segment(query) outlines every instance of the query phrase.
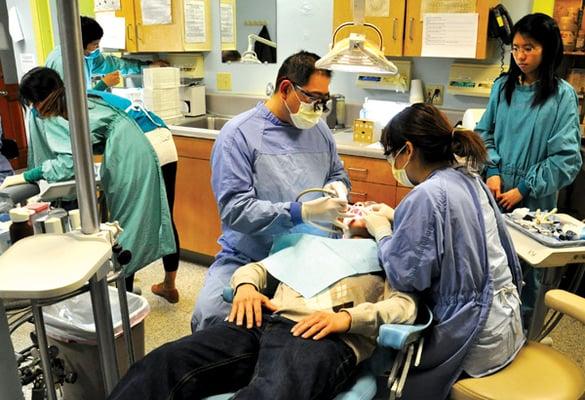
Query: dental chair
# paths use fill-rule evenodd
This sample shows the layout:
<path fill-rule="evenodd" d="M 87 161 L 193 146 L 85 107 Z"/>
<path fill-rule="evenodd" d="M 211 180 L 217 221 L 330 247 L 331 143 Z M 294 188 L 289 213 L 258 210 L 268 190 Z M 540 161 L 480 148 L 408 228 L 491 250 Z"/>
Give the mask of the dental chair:
<path fill-rule="evenodd" d="M 334 400 L 373 400 L 377 393 L 390 391 L 389 400 L 400 399 L 409 370 L 412 365 L 419 366 L 424 343 L 423 332 L 431 325 L 433 318 L 432 311 L 425 305 L 421 305 L 418 310 L 417 318 L 414 325 L 386 324 L 379 327 L 378 346 L 371 358 L 360 364 L 355 380 L 346 390 L 336 396 Z M 225 393 L 207 397 L 203 400 L 227 400 L 235 393 Z M 228 302 L 233 301 L 233 289 L 230 287 L 223 290 L 223 298 Z M 385 375 L 390 371 L 387 381 L 387 389 L 378 387 L 378 377 Z"/>
<path fill-rule="evenodd" d="M 505 368 L 487 377 L 462 379 L 451 388 L 451 400 L 530 400 L 540 399 L 553 400 L 577 400 L 585 397 L 585 376 L 583 370 L 570 359 L 552 348 L 541 343 L 529 341 L 520 351 L 516 358 Z M 565 291 L 555 289 L 547 292 L 545 296 L 545 303 L 548 307 L 585 323 L 585 298 L 576 295 Z"/>

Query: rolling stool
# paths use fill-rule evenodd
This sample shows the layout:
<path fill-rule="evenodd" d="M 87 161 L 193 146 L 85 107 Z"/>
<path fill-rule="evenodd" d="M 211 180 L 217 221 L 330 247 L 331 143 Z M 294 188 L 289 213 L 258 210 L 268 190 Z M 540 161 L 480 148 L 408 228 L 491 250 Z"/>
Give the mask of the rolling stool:
<path fill-rule="evenodd" d="M 467 378 L 456 382 L 451 391 L 451 400 L 535 400 L 539 399 L 554 400 L 577 400 L 582 398 L 585 393 L 585 375 L 578 365 L 566 356 L 548 346 L 530 340 L 520 351 L 514 360 L 503 369 L 491 375 L 480 378 Z M 549 290 L 545 296 L 545 303 L 548 307 L 585 323 L 585 298 L 576 295 L 562 290 Z"/>

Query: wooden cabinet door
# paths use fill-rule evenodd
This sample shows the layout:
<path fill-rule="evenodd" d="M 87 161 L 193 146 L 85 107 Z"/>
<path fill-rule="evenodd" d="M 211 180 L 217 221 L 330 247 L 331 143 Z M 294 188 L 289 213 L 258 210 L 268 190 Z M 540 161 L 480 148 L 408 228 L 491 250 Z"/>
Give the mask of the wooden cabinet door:
<path fill-rule="evenodd" d="M 138 51 L 143 52 L 178 51 L 183 51 L 183 13 L 182 0 L 171 0 L 171 11 L 172 20 L 170 24 L 143 25 L 141 0 L 135 0 L 134 5 L 136 20 L 136 27 Z"/>
<path fill-rule="evenodd" d="M 381 31 L 383 39 L 384 54 L 388 56 L 402 56 L 405 6 L 407 0 L 393 0 L 390 3 L 389 15 L 385 16 L 370 17 L 366 16 L 365 21 L 374 25 Z M 354 20 L 353 15 L 352 0 L 334 0 L 333 25 L 334 32 L 339 25 L 345 22 L 350 22 Z M 349 27 L 341 29 L 336 38 L 336 42 L 349 36 L 349 32 L 366 34 L 367 39 L 376 44 L 380 41 L 378 35 L 370 28 Z"/>
<path fill-rule="evenodd" d="M 212 32 L 211 25 L 212 27 L 211 16 L 211 0 L 204 0 L 205 6 L 205 42 L 193 43 L 187 42 L 185 35 L 185 31 L 184 26 L 182 27 L 183 43 L 183 47 L 185 51 L 212 51 Z M 187 10 L 183 10 L 181 15 L 185 16 Z M 184 23 L 186 17 L 184 17 L 183 22 Z"/>
<path fill-rule="evenodd" d="M 135 7 L 135 0 L 120 0 L 120 9 L 115 11 L 115 16 L 125 18 L 126 32 L 126 45 L 125 50 L 128 52 L 134 52 L 138 51 L 137 34 L 136 28 Z M 137 2 L 140 0 L 136 0 Z"/>
<path fill-rule="evenodd" d="M 217 240 L 221 233 L 221 224 L 211 186 L 211 178 L 210 155 L 214 141 L 212 140 L 175 136 L 174 139 L 179 156 L 178 165 L 174 214 L 180 241 L 181 248 L 187 250 L 205 255 L 214 256 L 220 249 Z"/>
<path fill-rule="evenodd" d="M 421 10 L 421 6 L 422 0 L 407 0 L 404 34 L 404 56 L 421 56 L 422 48 L 422 38 L 423 24 Z M 476 54 L 475 59 L 485 59 L 487 55 L 488 28 L 489 12 L 490 7 L 494 7 L 498 2 L 494 0 L 476 0 L 476 11 L 478 14 L 478 28 Z"/>

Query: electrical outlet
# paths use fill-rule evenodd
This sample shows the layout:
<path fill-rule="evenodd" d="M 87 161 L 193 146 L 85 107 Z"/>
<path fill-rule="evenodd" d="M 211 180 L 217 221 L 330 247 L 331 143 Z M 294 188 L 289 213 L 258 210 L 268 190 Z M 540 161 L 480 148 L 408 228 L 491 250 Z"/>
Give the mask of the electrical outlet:
<path fill-rule="evenodd" d="M 429 85 L 425 85 L 426 100 L 434 105 L 443 105 L 444 89 L 444 85 L 437 85 L 431 84 Z"/>
<path fill-rule="evenodd" d="M 216 82 L 217 90 L 226 91 L 231 91 L 232 89 L 232 74 L 228 72 L 218 72 L 216 75 Z"/>

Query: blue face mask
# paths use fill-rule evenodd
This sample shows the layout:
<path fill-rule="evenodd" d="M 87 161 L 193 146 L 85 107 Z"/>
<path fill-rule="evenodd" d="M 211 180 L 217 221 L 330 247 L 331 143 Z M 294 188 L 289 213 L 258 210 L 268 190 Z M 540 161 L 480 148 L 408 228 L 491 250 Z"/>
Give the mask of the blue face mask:
<path fill-rule="evenodd" d="M 93 51 L 87 55 L 85 55 L 85 58 L 89 60 L 92 60 L 100 56 L 101 54 L 101 52 L 99 48 L 97 48 L 97 49 Z"/>

